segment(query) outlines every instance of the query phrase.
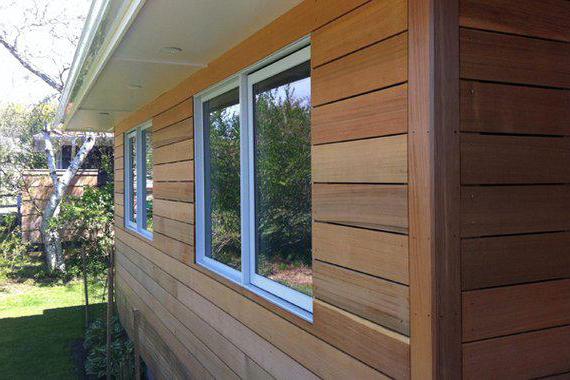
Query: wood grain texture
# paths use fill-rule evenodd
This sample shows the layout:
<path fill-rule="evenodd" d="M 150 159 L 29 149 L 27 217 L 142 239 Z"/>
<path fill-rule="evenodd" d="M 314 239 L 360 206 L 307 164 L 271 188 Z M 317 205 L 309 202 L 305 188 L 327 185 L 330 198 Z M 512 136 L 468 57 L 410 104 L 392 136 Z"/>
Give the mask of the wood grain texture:
<path fill-rule="evenodd" d="M 510 234 L 567 230 L 570 226 L 570 216 L 567 211 L 570 206 L 570 188 L 565 185 L 538 185 L 534 186 L 462 187 L 462 205 L 461 237 L 471 237 Z"/>
<path fill-rule="evenodd" d="M 570 324 L 570 279 L 565 279 L 531 284 L 527 284 L 496 288 L 468 291 L 463 293 L 463 341 L 472 341 L 535 330 Z"/>
<path fill-rule="evenodd" d="M 189 244 L 171 237 L 163 234 L 157 231 L 155 231 L 153 235 L 152 245 L 174 259 L 184 264 L 189 265 L 194 262 L 195 256 L 194 243 Z"/>
<path fill-rule="evenodd" d="M 567 344 L 570 340 L 570 326 L 555 328 L 465 344 L 463 348 L 464 353 L 463 358 L 463 379 L 479 379 L 535 378 L 570 371 L 570 348 Z"/>
<path fill-rule="evenodd" d="M 155 199 L 153 209 L 154 215 L 156 215 L 183 222 L 193 224 L 194 220 L 194 205 L 191 203 L 172 201 L 160 199 Z"/>
<path fill-rule="evenodd" d="M 533 39 L 524 37 L 500 34 L 490 32 L 462 29 L 460 33 L 461 43 L 461 78 L 502 82 L 566 88 L 570 88 L 570 68 L 567 63 L 570 59 L 570 45 L 566 43 Z"/>
<path fill-rule="evenodd" d="M 181 222 L 174 220 L 158 216 L 153 216 L 154 229 L 158 232 L 162 234 L 183 242 L 187 244 L 194 245 L 194 226 L 190 224 Z"/>
<path fill-rule="evenodd" d="M 190 98 L 177 105 L 157 115 L 153 119 L 153 132 L 157 131 L 161 129 L 176 123 L 193 116 L 193 98 Z"/>
<path fill-rule="evenodd" d="M 465 290 L 553 279 L 570 278 L 570 233 L 566 232 L 556 233 L 516 236 L 497 237 L 477 239 L 466 239 L 462 241 L 462 285 Z"/>
<path fill-rule="evenodd" d="M 377 138 L 313 146 L 312 151 L 312 170 L 311 174 L 313 182 L 368 183 L 407 183 L 407 135 L 402 135 Z"/>
<path fill-rule="evenodd" d="M 187 202 L 194 202 L 194 182 L 157 182 L 153 184 L 153 194 L 154 198 L 159 199 Z"/>
<path fill-rule="evenodd" d="M 158 182 L 163 181 L 194 181 L 194 161 L 179 161 L 181 162 L 176 162 L 157 165 L 153 166 L 153 180 Z"/>
<path fill-rule="evenodd" d="M 312 35 L 312 48 L 311 65 L 315 67 L 394 35 L 407 29 L 407 0 L 373 0 L 342 17 L 316 30 Z"/>
<path fill-rule="evenodd" d="M 488 135 L 462 134 L 461 139 L 461 184 L 520 184 L 543 183 L 563 183 L 570 182 L 570 138 L 546 137 L 498 136 Z"/>
<path fill-rule="evenodd" d="M 568 120 L 570 120 L 570 92 L 565 90 L 547 89 L 468 81 L 461 81 L 461 131 L 515 134 L 569 135 Z"/>
<path fill-rule="evenodd" d="M 315 331 L 323 336 L 327 336 L 330 341 L 335 345 L 375 368 L 394 378 L 409 379 L 409 339 L 399 334 L 384 328 L 319 300 L 315 300 L 314 305 Z M 352 326 L 347 330 L 345 326 Z"/>
<path fill-rule="evenodd" d="M 409 296 L 408 287 L 403 285 L 394 283 L 378 278 L 318 261 L 313 261 L 313 279 L 314 297 L 359 316 L 409 336 Z"/>
<path fill-rule="evenodd" d="M 403 185 L 372 185 L 350 184 L 313 184 L 313 220 L 318 221 L 323 221 L 364 227 L 388 231 L 405 232 L 408 226 L 407 213 L 407 187 Z"/>
<path fill-rule="evenodd" d="M 186 140 L 193 138 L 193 118 L 188 118 L 168 127 L 162 129 L 158 131 L 153 134 L 152 141 L 153 149 L 155 149 L 165 145 L 167 145 Z"/>
<path fill-rule="evenodd" d="M 548 39 L 570 42 L 570 4 L 564 0 L 544 0 L 540 1 L 528 0 L 461 0 L 460 15 L 460 26 L 474 28 Z"/>
<path fill-rule="evenodd" d="M 357 95 L 407 81 L 407 32 L 388 39 L 312 70 L 312 105 L 314 106 Z"/>
<path fill-rule="evenodd" d="M 345 141 L 366 138 L 405 133 L 407 132 L 407 84 L 401 85 L 351 98 L 341 101 L 313 108 L 311 124 L 312 144 L 318 144 Z"/>
<path fill-rule="evenodd" d="M 358 228 L 315 222 L 312 229 L 313 243 L 313 258 L 319 260 L 404 284 L 408 284 L 409 280 L 408 259 L 408 237 L 404 235 L 394 234 Z"/>
<path fill-rule="evenodd" d="M 182 161 L 192 160 L 194 157 L 194 140 L 192 139 L 187 140 L 165 146 L 158 148 L 153 151 L 153 161 L 155 165 L 160 164 Z"/>

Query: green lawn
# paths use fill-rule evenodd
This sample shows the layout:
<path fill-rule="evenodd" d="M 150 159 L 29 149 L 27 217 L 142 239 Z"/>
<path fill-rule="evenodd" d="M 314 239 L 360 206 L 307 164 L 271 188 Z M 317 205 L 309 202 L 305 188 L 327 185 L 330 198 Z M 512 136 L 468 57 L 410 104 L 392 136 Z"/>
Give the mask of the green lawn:
<path fill-rule="evenodd" d="M 41 285 L 8 283 L 0 284 L 0 377 L 10 379 L 74 379 L 78 377 L 72 358 L 71 345 L 83 336 L 84 328 L 84 310 L 81 306 L 84 302 L 82 285 L 78 281 L 64 285 Z M 91 302 L 101 302 L 102 289 L 98 287 L 91 296 Z M 103 309 L 101 305 L 97 305 L 91 314 L 100 314 Z"/>

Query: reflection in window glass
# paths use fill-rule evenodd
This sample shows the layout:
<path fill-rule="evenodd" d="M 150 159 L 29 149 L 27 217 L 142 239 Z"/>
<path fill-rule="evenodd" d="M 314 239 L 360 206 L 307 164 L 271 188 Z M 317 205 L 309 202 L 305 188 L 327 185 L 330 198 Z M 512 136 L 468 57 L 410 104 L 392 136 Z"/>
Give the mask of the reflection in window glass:
<path fill-rule="evenodd" d="M 153 171 L 152 133 L 150 128 L 143 130 L 142 132 L 145 156 L 145 180 L 146 184 L 145 193 L 145 213 L 146 225 L 144 226 L 146 230 L 152 232 L 153 230 L 153 186 L 152 169 Z"/>
<path fill-rule="evenodd" d="M 306 62 L 253 85 L 254 107 L 254 153 L 255 177 L 256 273 L 308 295 L 312 295 L 311 242 L 311 192 L 310 137 L 310 64 Z"/>
<path fill-rule="evenodd" d="M 237 270 L 241 270 L 240 202 L 240 136 L 239 113 L 239 92 L 237 88 L 207 101 L 203 105 L 203 110 L 205 137 L 204 145 L 205 151 L 205 188 L 206 240 L 205 250 L 206 256 L 229 266 Z"/>
<path fill-rule="evenodd" d="M 137 189 L 136 146 L 136 135 L 132 134 L 134 135 L 128 137 L 128 143 L 129 155 L 128 153 L 130 175 L 129 178 L 130 183 L 129 188 L 130 193 L 129 196 L 129 213 L 130 221 L 136 224 L 137 210 L 136 204 L 137 194 Z"/>

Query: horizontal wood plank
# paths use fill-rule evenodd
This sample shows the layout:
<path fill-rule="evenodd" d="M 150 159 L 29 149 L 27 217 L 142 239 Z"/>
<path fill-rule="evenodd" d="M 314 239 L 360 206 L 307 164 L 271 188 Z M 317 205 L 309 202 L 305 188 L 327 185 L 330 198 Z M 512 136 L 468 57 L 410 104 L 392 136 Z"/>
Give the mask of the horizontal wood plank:
<path fill-rule="evenodd" d="M 172 201 L 161 199 L 154 199 L 154 206 L 153 210 L 155 215 L 164 217 L 182 222 L 193 224 L 194 222 L 194 205 L 191 203 Z"/>
<path fill-rule="evenodd" d="M 407 185 L 373 185 L 351 184 L 313 184 L 313 220 L 365 227 L 381 230 L 401 232 L 406 232 L 408 224 L 407 205 Z"/>
<path fill-rule="evenodd" d="M 473 341 L 500 336 L 570 324 L 570 279 L 565 279 L 545 282 L 463 292 L 463 304 L 462 308 L 463 322 L 463 341 Z"/>
<path fill-rule="evenodd" d="M 154 230 L 162 234 L 183 242 L 187 244 L 194 245 L 194 226 L 190 224 L 162 217 L 155 215 L 153 218 L 153 224 Z"/>
<path fill-rule="evenodd" d="M 313 261 L 313 282 L 315 298 L 323 301 L 408 336 L 409 332 L 409 290 L 407 286 L 391 282 L 375 277 L 318 261 Z"/>
<path fill-rule="evenodd" d="M 407 81 L 407 32 L 391 38 L 314 69 L 312 73 L 312 105 L 315 106 L 368 92 Z"/>
<path fill-rule="evenodd" d="M 312 144 L 318 144 L 345 141 L 388 135 L 407 133 L 407 84 L 402 85 L 393 87 L 313 108 L 311 124 Z"/>
<path fill-rule="evenodd" d="M 461 78 L 511 83 L 570 88 L 570 66 L 566 63 L 570 61 L 570 44 L 559 42 L 540 40 L 517 36 L 507 35 L 475 30 L 462 29 L 460 33 L 461 59 Z"/>
<path fill-rule="evenodd" d="M 192 139 L 182 141 L 158 148 L 153 151 L 153 164 L 162 164 L 180 161 L 185 161 L 194 159 L 194 140 Z"/>
<path fill-rule="evenodd" d="M 153 166 L 153 180 L 156 181 L 194 181 L 194 161 L 179 161 L 181 162 L 176 162 L 157 165 Z"/>
<path fill-rule="evenodd" d="M 409 284 L 408 241 L 408 237 L 404 235 L 387 233 L 379 231 L 315 222 L 312 229 L 313 243 L 313 258 L 375 276 L 405 284 Z"/>
<path fill-rule="evenodd" d="M 194 182 L 157 182 L 153 184 L 153 196 L 158 199 L 162 199 L 169 200 L 187 202 L 194 202 Z"/>
<path fill-rule="evenodd" d="M 402 135 L 377 138 L 313 146 L 312 151 L 312 181 L 317 182 L 368 183 L 407 183 L 407 135 Z"/>
<path fill-rule="evenodd" d="M 152 140 L 153 150 L 163 146 L 186 140 L 193 138 L 193 118 L 188 118 L 177 123 L 162 129 L 154 133 L 153 132 Z"/>
<path fill-rule="evenodd" d="M 177 105 L 157 115 L 153 119 L 153 133 L 161 129 L 169 126 L 176 123 L 193 116 L 193 99 L 194 98 L 190 97 Z"/>
<path fill-rule="evenodd" d="M 401 379 L 410 379 L 409 338 L 393 332 L 367 320 L 358 317 L 343 310 L 321 301 L 315 300 L 313 308 L 314 312 L 315 330 L 334 345 L 353 355 L 368 364 L 394 378 Z M 346 329 L 346 325 L 352 328 Z"/>
<path fill-rule="evenodd" d="M 373 0 L 342 17 L 316 30 L 312 35 L 312 52 L 311 63 L 315 67 L 394 35 L 407 29 L 407 0 Z"/>
<path fill-rule="evenodd" d="M 462 286 L 465 290 L 514 284 L 527 282 L 566 278 L 570 278 L 570 233 L 566 232 L 555 233 L 497 237 L 474 239 L 463 239 L 462 244 Z"/>
<path fill-rule="evenodd" d="M 514 186 L 462 187 L 461 194 L 461 233 L 463 237 L 469 237 L 538 232 L 563 231 L 570 228 L 570 214 L 566 211 L 570 210 L 570 186 L 562 185 L 537 185 L 535 186 Z"/>
<path fill-rule="evenodd" d="M 570 371 L 570 349 L 568 345 L 570 338 L 570 326 L 555 328 L 465 344 L 463 346 L 463 375 L 465 380 L 493 379 L 535 378 Z"/>
<path fill-rule="evenodd" d="M 566 183 L 570 181 L 570 139 L 559 137 L 535 137 L 464 134 L 461 137 L 461 184 L 521 184 L 544 183 Z"/>
<path fill-rule="evenodd" d="M 461 131 L 516 134 L 565 135 L 569 135 L 568 120 L 570 120 L 570 92 L 565 90 L 547 89 L 468 81 L 461 81 Z"/>
<path fill-rule="evenodd" d="M 531 0 L 460 0 L 460 26 L 528 36 L 570 42 L 570 3 L 565 0 L 543 0 L 539 1 Z"/>

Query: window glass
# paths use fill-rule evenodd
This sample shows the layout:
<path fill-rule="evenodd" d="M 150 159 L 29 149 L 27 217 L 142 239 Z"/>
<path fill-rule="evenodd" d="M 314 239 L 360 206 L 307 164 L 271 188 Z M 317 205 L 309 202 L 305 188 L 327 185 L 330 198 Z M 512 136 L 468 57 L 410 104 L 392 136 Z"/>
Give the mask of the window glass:
<path fill-rule="evenodd" d="M 255 228 L 256 242 L 255 273 L 308 295 L 312 295 L 311 244 L 311 204 L 310 85 L 310 63 L 306 62 L 253 85 L 254 162 L 255 198 Z"/>
<path fill-rule="evenodd" d="M 142 131 L 143 140 L 145 156 L 145 181 L 146 185 L 145 190 L 145 216 L 146 222 L 144 227 L 148 231 L 153 232 L 153 180 L 152 176 L 153 168 L 152 133 L 151 130 L 152 129 L 148 128 Z"/>
<path fill-rule="evenodd" d="M 137 173 L 136 150 L 136 135 L 134 134 L 128 137 L 128 167 L 130 171 L 129 180 L 129 213 L 130 221 L 136 224 L 137 216 L 137 208 L 136 204 L 137 194 Z"/>
<path fill-rule="evenodd" d="M 239 112 L 239 92 L 237 88 L 209 100 L 203 103 L 204 134 L 205 204 L 206 226 L 205 252 L 206 256 L 237 270 L 241 270 L 240 195 L 240 135 Z"/>

